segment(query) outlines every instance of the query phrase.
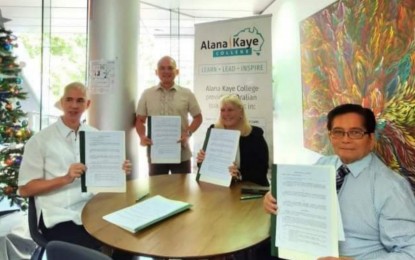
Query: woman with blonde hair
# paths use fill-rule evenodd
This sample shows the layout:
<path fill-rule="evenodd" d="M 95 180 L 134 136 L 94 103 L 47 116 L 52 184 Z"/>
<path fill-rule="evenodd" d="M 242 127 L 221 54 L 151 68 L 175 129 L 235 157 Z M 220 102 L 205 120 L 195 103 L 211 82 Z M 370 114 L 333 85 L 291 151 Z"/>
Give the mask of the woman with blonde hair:
<path fill-rule="evenodd" d="M 232 94 L 223 96 L 220 100 L 220 114 L 217 122 L 209 127 L 208 131 L 212 128 L 216 128 L 238 130 L 241 132 L 237 155 L 233 164 L 228 169 L 234 180 L 240 180 L 249 181 L 264 186 L 269 186 L 267 176 L 269 155 L 268 152 L 268 147 L 263 135 L 263 130 L 258 127 L 250 125 L 245 112 L 244 106 L 238 95 Z M 205 150 L 200 150 L 197 156 L 197 161 L 199 165 L 205 158 Z"/>

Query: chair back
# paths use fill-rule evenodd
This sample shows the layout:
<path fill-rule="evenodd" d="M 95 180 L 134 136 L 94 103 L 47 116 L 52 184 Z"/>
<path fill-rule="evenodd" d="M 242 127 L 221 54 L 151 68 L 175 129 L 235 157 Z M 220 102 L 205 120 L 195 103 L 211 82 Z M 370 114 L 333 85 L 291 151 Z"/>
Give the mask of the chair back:
<path fill-rule="evenodd" d="M 48 241 L 47 240 L 40 231 L 38 226 L 37 215 L 35 200 L 33 196 L 29 197 L 28 208 L 28 216 L 29 228 L 30 234 L 35 243 L 39 245 L 39 246 L 43 248 L 47 245 Z"/>
<path fill-rule="evenodd" d="M 33 240 L 38 246 L 32 254 L 31 259 L 32 260 L 41 260 L 43 257 L 44 252 L 48 241 L 47 240 L 40 231 L 38 226 L 37 215 L 35 200 L 33 196 L 29 197 L 28 208 L 28 221 L 30 234 Z"/>
<path fill-rule="evenodd" d="M 50 241 L 46 247 L 46 252 L 47 260 L 106 260 L 111 260 L 112 258 L 98 251 L 78 245 L 62 241 Z"/>

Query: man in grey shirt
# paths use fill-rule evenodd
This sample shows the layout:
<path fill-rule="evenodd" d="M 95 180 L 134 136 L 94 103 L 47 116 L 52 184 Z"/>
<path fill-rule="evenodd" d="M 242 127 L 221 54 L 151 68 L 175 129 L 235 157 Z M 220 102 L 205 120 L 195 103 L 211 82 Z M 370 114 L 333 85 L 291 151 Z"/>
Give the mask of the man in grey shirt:
<path fill-rule="evenodd" d="M 158 116 L 162 115 L 181 116 L 181 163 L 175 164 L 168 163 L 164 164 L 158 164 L 152 163 L 148 153 L 149 167 L 149 176 L 155 175 L 173 173 L 191 173 L 191 152 L 189 147 L 188 140 L 192 134 L 198 129 L 202 122 L 202 116 L 200 107 L 194 94 L 188 89 L 175 84 L 175 78 L 179 72 L 174 59 L 168 56 L 164 56 L 158 61 L 156 73 L 161 82 L 157 85 L 145 90 L 138 103 L 136 114 L 136 129 L 139 136 L 141 145 L 151 147 L 152 141 L 146 134 L 146 122 L 148 116 Z M 188 114 L 192 116 L 193 119 L 189 125 Z"/>

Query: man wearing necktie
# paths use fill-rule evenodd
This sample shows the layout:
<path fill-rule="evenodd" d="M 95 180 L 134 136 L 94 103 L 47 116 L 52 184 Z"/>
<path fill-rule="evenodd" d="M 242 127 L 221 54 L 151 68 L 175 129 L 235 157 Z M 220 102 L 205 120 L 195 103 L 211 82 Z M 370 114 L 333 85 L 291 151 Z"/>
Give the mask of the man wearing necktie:
<path fill-rule="evenodd" d="M 336 185 L 346 241 L 339 241 L 339 252 L 342 257 L 322 257 L 318 260 L 345 259 L 393 259 L 406 260 L 415 259 L 415 198 L 408 182 L 405 178 L 388 168 L 376 155 L 371 152 L 375 144 L 375 133 L 376 122 L 374 114 L 370 109 L 354 104 L 345 104 L 336 107 L 328 113 L 327 124 L 328 133 L 335 155 L 324 157 L 318 160 L 316 164 L 323 165 L 333 165 L 337 168 Z M 267 212 L 277 214 L 277 201 L 269 192 L 264 199 L 264 207 Z"/>

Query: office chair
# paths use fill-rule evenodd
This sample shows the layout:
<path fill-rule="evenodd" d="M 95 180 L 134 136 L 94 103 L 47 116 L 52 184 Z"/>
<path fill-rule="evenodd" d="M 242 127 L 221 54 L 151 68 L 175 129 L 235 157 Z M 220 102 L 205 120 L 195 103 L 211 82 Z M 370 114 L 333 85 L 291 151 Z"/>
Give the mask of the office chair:
<path fill-rule="evenodd" d="M 46 255 L 48 260 L 75 260 L 73 259 L 80 260 L 112 260 L 112 258 L 98 251 L 78 245 L 62 241 L 50 241 L 46 247 Z"/>
<path fill-rule="evenodd" d="M 43 254 L 46 246 L 48 242 L 41 232 L 38 227 L 37 217 L 37 213 L 36 209 L 35 200 L 33 196 L 31 196 L 30 198 L 29 196 L 28 211 L 28 218 L 29 228 L 30 234 L 33 240 L 38 246 L 32 255 L 31 260 L 35 260 L 42 259 Z"/>

